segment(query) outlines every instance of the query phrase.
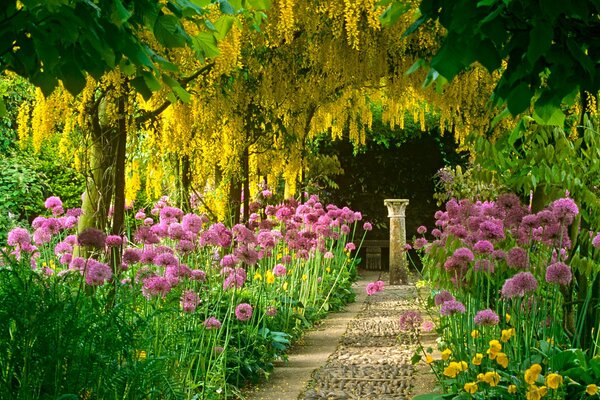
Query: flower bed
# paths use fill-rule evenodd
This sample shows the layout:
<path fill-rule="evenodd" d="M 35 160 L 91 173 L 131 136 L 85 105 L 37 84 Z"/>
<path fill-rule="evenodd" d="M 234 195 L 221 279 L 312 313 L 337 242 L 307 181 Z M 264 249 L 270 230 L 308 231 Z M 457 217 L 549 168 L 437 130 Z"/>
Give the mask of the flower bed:
<path fill-rule="evenodd" d="M 426 228 L 422 226 L 413 246 L 419 249 L 424 265 L 424 276 L 431 286 L 430 309 L 439 336 L 438 349 L 422 348 L 415 361 L 423 360 L 433 368 L 444 395 L 425 395 L 417 398 L 482 399 L 520 398 L 525 399 L 579 399 L 597 397 L 600 374 L 599 320 L 585 322 L 590 310 L 597 310 L 599 303 L 597 289 L 598 267 L 592 267 L 589 271 L 573 270 L 570 265 L 583 251 L 580 246 L 572 246 L 569 233 L 579 212 L 577 205 L 569 197 L 556 200 L 545 209 L 536 213 L 523 206 L 515 195 L 502 195 L 494 202 L 448 201 L 445 209 L 436 213 L 436 227 L 431 232 L 433 242 L 426 238 Z M 576 303 L 574 293 L 583 291 L 585 301 Z M 600 244 L 600 239 L 590 232 L 590 240 L 595 247 Z M 583 348 L 584 337 L 591 338 L 591 345 Z M 584 327 L 592 325 L 592 329 L 586 332 Z"/>
<path fill-rule="evenodd" d="M 234 397 L 241 385 L 268 375 L 276 358 L 284 358 L 290 343 L 327 311 L 338 309 L 354 297 L 350 286 L 355 276 L 356 259 L 352 257 L 354 228 L 362 217 L 360 213 L 330 205 L 325 207 L 313 196 L 303 205 L 291 200 L 279 205 L 255 209 L 247 225 L 235 225 L 230 229 L 220 222 L 210 225 L 203 215 L 185 214 L 162 199 L 150 211 L 140 210 L 128 217 L 128 236 L 108 235 L 91 227 L 75 234 L 80 210 L 64 210 L 58 197 L 46 200 L 49 215 L 36 218 L 32 224 L 33 232 L 18 227 L 9 232 L 4 264 L 0 269 L 0 324 L 5 328 L 0 335 L 0 351 L 9 356 L 1 360 L 0 398 L 96 398 L 100 399 L 177 398 L 204 399 Z"/>

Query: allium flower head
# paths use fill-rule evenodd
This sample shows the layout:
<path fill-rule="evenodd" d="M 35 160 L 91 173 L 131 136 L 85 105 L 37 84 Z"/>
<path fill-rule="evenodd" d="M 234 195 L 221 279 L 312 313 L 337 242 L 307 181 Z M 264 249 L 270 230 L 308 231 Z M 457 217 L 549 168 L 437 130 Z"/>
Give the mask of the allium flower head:
<path fill-rule="evenodd" d="M 484 254 L 492 253 L 494 251 L 494 247 L 492 243 L 490 241 L 483 239 L 485 240 L 480 240 L 476 242 L 473 248 L 477 253 Z"/>
<path fill-rule="evenodd" d="M 363 230 L 367 231 L 371 231 L 373 227 L 372 228 L 372 224 L 369 222 L 365 222 L 363 225 Z"/>
<path fill-rule="evenodd" d="M 89 259 L 85 271 L 85 280 L 88 285 L 103 285 L 106 281 L 110 280 L 112 276 L 112 272 L 111 268 L 107 265 L 92 259 Z"/>
<path fill-rule="evenodd" d="M 569 266 L 562 262 L 557 262 L 552 264 L 547 268 L 546 272 L 545 279 L 548 283 L 552 283 L 562 285 L 567 285 L 571 282 L 572 278 L 572 272 Z"/>
<path fill-rule="evenodd" d="M 496 239 L 502 239 L 505 237 L 504 230 L 504 225 L 502 220 L 494 218 L 491 218 L 481 223 L 479 227 L 481 239 L 493 240 Z"/>
<path fill-rule="evenodd" d="M 465 306 L 460 302 L 455 300 L 451 300 L 443 303 L 440 310 L 440 314 L 444 316 L 450 316 L 459 313 L 463 314 L 466 310 Z"/>
<path fill-rule="evenodd" d="M 171 289 L 171 285 L 168 279 L 164 277 L 158 276 L 153 275 L 148 277 L 143 280 L 142 292 L 144 296 L 148 299 L 155 296 L 160 296 L 164 298 Z"/>
<path fill-rule="evenodd" d="M 422 237 L 420 237 L 414 240 L 413 247 L 415 249 L 420 249 L 426 246 L 428 242 L 426 238 Z"/>
<path fill-rule="evenodd" d="M 593 238 L 592 243 L 593 247 L 598 248 L 600 248 L 600 233 L 597 233 L 595 237 Z"/>
<path fill-rule="evenodd" d="M 417 233 L 423 235 L 421 234 L 425 234 L 427 232 L 427 228 L 423 225 L 422 225 L 417 228 Z"/>
<path fill-rule="evenodd" d="M 399 320 L 400 328 L 403 332 L 411 332 L 418 331 L 422 322 L 423 322 L 422 316 L 420 312 L 415 310 L 409 310 L 402 313 Z"/>
<path fill-rule="evenodd" d="M 235 309 L 235 314 L 237 319 L 242 322 L 247 321 L 251 318 L 253 313 L 253 309 L 251 305 L 247 303 L 242 303 L 238 305 L 237 305 Z"/>
<path fill-rule="evenodd" d="M 436 294 L 434 298 L 435 306 L 439 306 L 448 301 L 454 301 L 455 297 L 449 292 L 445 290 L 442 290 L 442 291 Z"/>
<path fill-rule="evenodd" d="M 204 321 L 203 324 L 205 328 L 210 330 L 213 329 L 220 329 L 222 325 L 220 321 L 216 318 L 213 316 L 211 316 Z"/>
<path fill-rule="evenodd" d="M 485 309 L 476 313 L 474 320 L 475 324 L 480 325 L 488 326 L 493 325 L 497 325 L 499 322 L 499 317 L 493 310 L 489 309 Z"/>
<path fill-rule="evenodd" d="M 45 201 L 44 205 L 46 209 L 52 209 L 60 207 L 61 209 L 63 204 L 60 198 L 55 196 L 48 197 Z"/>
<path fill-rule="evenodd" d="M 180 303 L 183 311 L 189 313 L 194 312 L 201 301 L 197 293 L 192 290 L 187 290 L 183 292 L 183 293 L 180 299 Z"/>
<path fill-rule="evenodd" d="M 270 306 L 266 308 L 265 314 L 268 316 L 272 317 L 276 315 L 277 315 L 278 310 L 277 309 L 275 306 Z"/>
<path fill-rule="evenodd" d="M 511 278 L 507 279 L 504 284 L 501 291 L 503 297 L 506 298 L 522 297 L 526 294 L 534 291 L 537 289 L 538 283 L 535 277 L 529 272 L 519 272 Z"/>
<path fill-rule="evenodd" d="M 31 244 L 31 237 L 28 231 L 23 228 L 18 227 L 11 230 L 8 234 L 7 240 L 7 244 L 11 246 L 21 246 L 25 244 Z"/>
<path fill-rule="evenodd" d="M 572 199 L 568 198 L 563 198 L 554 201 L 551 205 L 551 209 L 554 216 L 557 220 L 563 223 L 568 225 L 572 223 L 575 217 L 579 212 L 578 208 L 576 204 Z"/>
<path fill-rule="evenodd" d="M 458 261 L 463 264 L 466 264 L 474 260 L 474 256 L 471 250 L 465 247 L 461 247 L 461 248 L 456 249 L 453 254 L 453 257 Z"/>
<path fill-rule="evenodd" d="M 106 238 L 105 242 L 106 246 L 111 247 L 117 247 L 122 245 L 124 241 L 123 242 L 123 237 L 122 237 L 118 235 L 108 235 Z"/>
<path fill-rule="evenodd" d="M 273 274 L 278 277 L 286 275 L 286 273 L 287 271 L 285 266 L 281 264 L 277 264 L 273 269 Z"/>
<path fill-rule="evenodd" d="M 512 268 L 519 269 L 527 269 L 529 266 L 529 259 L 528 254 L 526 250 L 520 247 L 514 247 L 510 249 L 506 257 L 506 261 L 508 266 Z"/>

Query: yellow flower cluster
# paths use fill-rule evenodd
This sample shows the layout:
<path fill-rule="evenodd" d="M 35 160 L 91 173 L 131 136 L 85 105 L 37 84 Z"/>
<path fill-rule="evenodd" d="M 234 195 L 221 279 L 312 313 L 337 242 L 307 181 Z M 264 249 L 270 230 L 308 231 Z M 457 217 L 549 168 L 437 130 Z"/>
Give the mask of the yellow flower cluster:
<path fill-rule="evenodd" d="M 468 369 L 468 365 L 467 363 L 463 361 L 455 362 L 454 361 L 449 363 L 449 364 L 444 370 L 443 374 L 451 378 L 455 378 L 458 374 L 459 373 L 467 370 Z"/>

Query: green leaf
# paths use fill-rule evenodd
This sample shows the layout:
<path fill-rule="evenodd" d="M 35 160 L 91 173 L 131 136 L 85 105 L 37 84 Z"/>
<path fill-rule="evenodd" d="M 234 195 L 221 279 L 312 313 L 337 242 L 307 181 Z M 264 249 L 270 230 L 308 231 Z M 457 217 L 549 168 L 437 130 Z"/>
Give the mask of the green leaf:
<path fill-rule="evenodd" d="M 271 5 L 272 1 L 270 0 L 248 0 L 247 3 L 248 4 L 248 8 L 255 10 L 267 10 L 271 8 Z"/>
<path fill-rule="evenodd" d="M 389 27 L 395 24 L 402 15 L 407 12 L 410 8 L 410 4 L 407 2 L 395 2 L 387 8 L 383 14 L 379 17 L 381 24 L 385 27 Z"/>
<path fill-rule="evenodd" d="M 206 19 L 204 21 L 205 26 L 210 30 L 214 32 L 217 32 L 217 28 L 215 26 L 210 20 Z"/>
<path fill-rule="evenodd" d="M 169 76 L 165 74 L 162 75 L 163 80 L 173 91 L 182 102 L 187 103 L 190 101 L 191 96 L 176 80 Z"/>
<path fill-rule="evenodd" d="M 222 0 L 219 2 L 220 10 L 223 14 L 227 14 L 232 15 L 230 14 L 235 14 L 235 10 L 227 0 Z"/>
<path fill-rule="evenodd" d="M 216 32 L 214 35 L 217 40 L 221 40 L 225 38 L 225 37 L 231 29 L 236 18 L 230 15 L 223 15 L 215 21 L 214 25 Z"/>
<path fill-rule="evenodd" d="M 5 117 L 7 114 L 7 109 L 4 100 L 3 96 L 0 96 L 0 118 L 3 117 Z"/>
<path fill-rule="evenodd" d="M 209 32 L 200 32 L 194 39 L 194 43 L 197 49 L 201 51 L 205 57 L 210 58 L 218 56 L 220 52 L 217 46 L 217 41 L 215 37 L 216 36 Z"/>
<path fill-rule="evenodd" d="M 160 83 L 152 73 L 145 71 L 144 70 L 141 74 L 148 88 L 153 91 L 157 91 L 161 89 L 162 85 Z"/>
<path fill-rule="evenodd" d="M 125 8 L 121 0 L 113 0 L 113 8 L 111 14 L 111 19 L 114 24 L 120 27 L 127 21 L 131 18 L 132 14 L 133 13 Z"/>
<path fill-rule="evenodd" d="M 406 76 L 415 72 L 422 67 L 426 66 L 426 64 L 425 60 L 421 59 L 418 59 L 405 73 Z"/>
<path fill-rule="evenodd" d="M 536 102 L 535 107 L 535 111 L 533 115 L 536 122 L 541 125 L 564 126 L 565 116 L 564 112 L 558 107 L 551 104 L 547 104 L 539 105 Z"/>
<path fill-rule="evenodd" d="M 529 39 L 529 44 L 527 52 L 527 58 L 530 63 L 534 64 L 540 56 L 546 53 L 551 46 L 553 37 L 553 33 L 552 26 L 544 21 L 536 20 L 537 23 L 530 32 Z"/>
<path fill-rule="evenodd" d="M 162 15 L 157 18 L 154 27 L 154 35 L 159 43 L 169 48 L 184 47 L 186 42 L 187 35 L 181 26 L 178 18 L 173 15 Z"/>
<path fill-rule="evenodd" d="M 595 73 L 594 63 L 591 59 L 580 47 L 573 39 L 569 38 L 567 41 L 567 46 L 570 52 L 588 74 L 593 77 Z"/>
<path fill-rule="evenodd" d="M 420 354 L 416 353 L 411 357 L 411 363 L 414 365 L 420 362 L 422 358 Z"/>
<path fill-rule="evenodd" d="M 517 115 L 526 110 L 530 105 L 531 101 L 532 93 L 529 87 L 526 83 L 522 82 L 509 93 L 507 100 L 507 106 L 512 115 Z"/>

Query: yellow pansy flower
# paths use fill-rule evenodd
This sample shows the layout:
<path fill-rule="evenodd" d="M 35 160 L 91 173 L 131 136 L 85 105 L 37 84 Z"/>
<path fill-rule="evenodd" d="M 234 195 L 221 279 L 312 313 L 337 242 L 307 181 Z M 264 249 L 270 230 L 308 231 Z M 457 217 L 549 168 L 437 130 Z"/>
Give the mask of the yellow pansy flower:
<path fill-rule="evenodd" d="M 303 274 L 302 276 L 302 280 L 305 281 L 309 278 L 308 277 L 307 274 Z"/>
<path fill-rule="evenodd" d="M 530 385 L 534 385 L 542 369 L 540 365 L 538 364 L 533 364 L 530 368 L 525 371 L 524 376 L 526 382 Z"/>
<path fill-rule="evenodd" d="M 136 358 L 139 360 L 145 360 L 147 358 L 147 354 L 146 351 L 142 350 L 136 350 Z"/>
<path fill-rule="evenodd" d="M 563 377 L 559 374 L 555 373 L 551 373 L 546 376 L 545 381 L 546 385 L 551 389 L 557 389 L 563 382 Z"/>
<path fill-rule="evenodd" d="M 444 370 L 443 374 L 451 378 L 455 378 L 461 371 L 464 371 L 462 363 L 465 363 L 463 362 L 450 362 L 450 363 Z"/>
<path fill-rule="evenodd" d="M 427 354 L 425 358 L 425 362 L 428 364 L 431 364 L 434 360 L 432 356 L 428 354 Z"/>
<path fill-rule="evenodd" d="M 475 382 L 467 382 L 469 383 L 465 383 L 464 388 L 465 391 L 471 394 L 474 394 L 478 389 L 477 383 Z"/>
<path fill-rule="evenodd" d="M 441 354 L 442 360 L 448 360 L 452 352 L 450 349 L 445 349 Z"/>
<path fill-rule="evenodd" d="M 265 273 L 265 281 L 269 284 L 273 284 L 275 281 L 275 277 L 273 273 L 269 270 L 268 269 Z"/>
<path fill-rule="evenodd" d="M 258 271 L 254 274 L 253 279 L 254 280 L 262 280 L 262 275 Z"/>
<path fill-rule="evenodd" d="M 480 337 L 480 333 L 479 331 L 475 329 L 476 330 L 472 330 L 470 334 L 472 338 L 476 339 Z"/>
<path fill-rule="evenodd" d="M 515 329 L 513 328 L 508 329 L 502 330 L 502 334 L 501 339 L 502 342 L 507 342 L 515 333 Z"/>
<path fill-rule="evenodd" d="M 287 281 L 283 283 L 282 288 L 284 291 L 287 291 L 288 287 L 288 283 Z"/>
<path fill-rule="evenodd" d="M 496 354 L 496 359 L 495 357 L 496 362 L 504 368 L 507 368 L 508 364 L 509 364 L 509 360 L 506 354 L 502 352 Z"/>
<path fill-rule="evenodd" d="M 482 380 L 490 385 L 490 386 L 495 387 L 499 383 L 500 379 L 500 375 L 496 372 L 490 371 L 492 372 L 487 372 L 483 374 L 483 378 Z"/>
<path fill-rule="evenodd" d="M 517 386 L 513 384 L 509 385 L 507 389 L 509 394 L 513 394 L 517 393 Z"/>
<path fill-rule="evenodd" d="M 595 384 L 588 384 L 586 388 L 586 394 L 593 396 L 597 394 L 598 392 L 598 386 Z"/>
<path fill-rule="evenodd" d="M 510 322 L 511 318 L 511 315 L 507 313 L 505 315 L 505 319 L 506 323 Z"/>
<path fill-rule="evenodd" d="M 488 353 L 491 360 L 495 359 L 497 354 L 501 352 L 502 348 L 502 347 L 501 343 L 497 340 L 491 340 L 489 343 L 489 348 L 487 351 L 487 355 Z"/>
<path fill-rule="evenodd" d="M 331 268 L 330 267 L 326 267 L 325 270 L 328 274 L 329 273 L 331 272 Z"/>
<path fill-rule="evenodd" d="M 483 354 L 479 353 L 475 353 L 477 354 L 472 358 L 472 362 L 473 364 L 478 366 L 481 365 L 483 357 Z"/>
<path fill-rule="evenodd" d="M 484 381 L 484 377 L 485 377 L 483 373 L 479 373 L 477 376 L 477 380 L 480 381 Z"/>

